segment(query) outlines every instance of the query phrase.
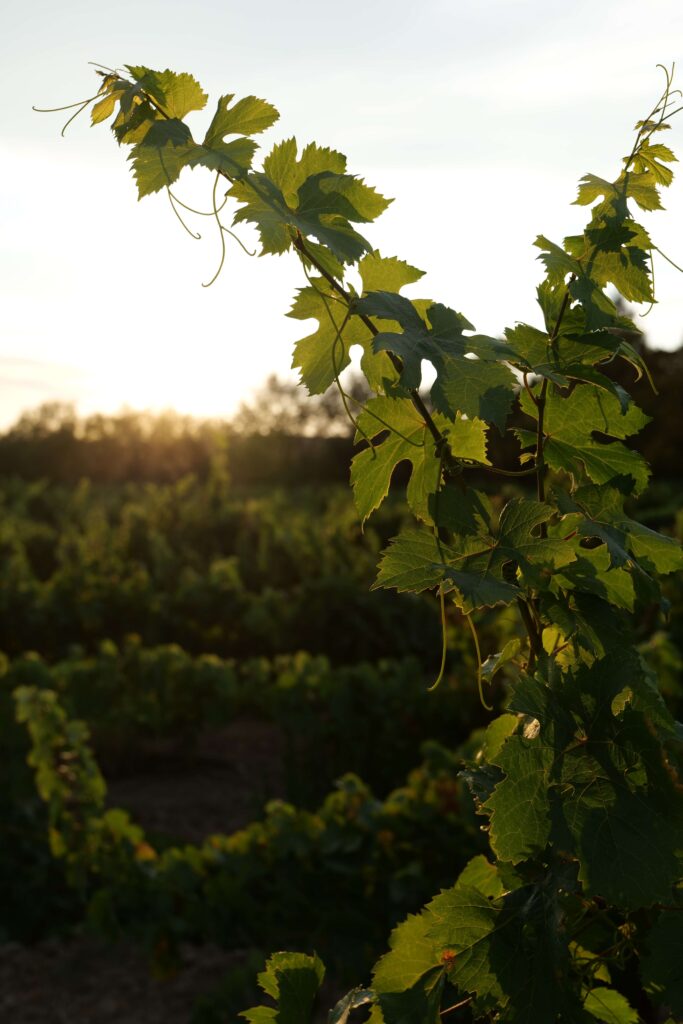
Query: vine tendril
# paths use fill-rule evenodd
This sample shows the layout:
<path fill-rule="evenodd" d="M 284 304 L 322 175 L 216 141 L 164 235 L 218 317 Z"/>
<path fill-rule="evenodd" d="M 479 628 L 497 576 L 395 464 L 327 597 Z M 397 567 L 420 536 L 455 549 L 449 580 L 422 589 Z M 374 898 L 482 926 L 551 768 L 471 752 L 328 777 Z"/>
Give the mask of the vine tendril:
<path fill-rule="evenodd" d="M 58 112 L 75 108 L 78 108 L 74 114 L 66 121 L 61 130 L 60 134 L 63 138 L 67 128 L 89 104 L 97 99 L 100 95 L 99 91 L 97 94 L 85 100 L 55 108 L 39 108 L 33 105 L 32 108 L 35 112 Z"/>
<path fill-rule="evenodd" d="M 221 176 L 218 172 L 215 177 L 212 192 L 212 201 L 213 211 L 211 215 L 215 218 L 216 223 L 219 229 L 221 248 L 221 254 L 218 267 L 214 275 L 209 282 L 201 284 L 203 288 L 208 288 L 212 286 L 220 275 L 225 261 L 226 251 L 225 234 L 230 235 L 240 246 L 248 256 L 255 256 L 257 252 L 251 252 L 233 231 L 221 223 L 219 214 L 224 204 L 219 208 L 216 199 L 217 186 Z"/>
<path fill-rule="evenodd" d="M 432 692 L 436 690 L 441 682 L 445 673 L 448 646 L 447 641 L 447 624 L 446 617 L 445 598 L 443 584 L 439 584 L 440 615 L 442 634 L 442 651 L 440 668 L 437 677 L 431 686 L 428 687 L 428 692 Z"/>
<path fill-rule="evenodd" d="M 487 703 L 483 693 L 482 661 L 479 640 L 475 625 L 471 617 L 471 612 L 464 616 L 468 623 L 473 639 L 476 653 L 477 663 L 477 683 L 480 702 L 487 711 L 493 711 L 493 707 Z"/>
<path fill-rule="evenodd" d="M 185 230 L 193 239 L 198 240 L 202 237 L 200 233 L 193 232 L 183 219 L 176 207 L 174 202 L 174 198 L 170 190 L 167 186 L 166 190 L 172 210 L 182 226 Z"/>
<path fill-rule="evenodd" d="M 207 217 L 214 217 L 215 215 L 214 211 L 200 211 L 190 206 L 178 198 L 169 188 L 168 190 L 174 202 L 190 212 L 197 215 Z M 223 201 L 216 211 L 220 213 L 228 202 L 228 194 L 226 193 Z"/>

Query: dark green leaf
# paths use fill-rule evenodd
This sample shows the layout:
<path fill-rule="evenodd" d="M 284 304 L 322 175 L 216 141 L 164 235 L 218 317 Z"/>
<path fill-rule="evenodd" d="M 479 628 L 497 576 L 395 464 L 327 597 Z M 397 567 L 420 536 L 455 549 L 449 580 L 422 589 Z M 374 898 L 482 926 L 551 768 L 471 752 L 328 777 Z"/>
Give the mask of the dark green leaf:
<path fill-rule="evenodd" d="M 683 1017 L 683 907 L 661 912 L 648 937 L 648 949 L 642 961 L 642 977 L 647 990 L 660 1004 L 669 1007 L 677 1019 Z"/>
<path fill-rule="evenodd" d="M 259 984 L 265 993 L 278 1002 L 277 1008 L 265 1007 L 256 1007 L 239 1014 L 252 1024 L 264 1024 L 269 1021 L 275 1024 L 310 1024 L 314 1000 L 324 976 L 324 966 L 317 956 L 309 956 L 298 953 L 275 953 L 268 959 L 265 969 L 258 977 Z"/>

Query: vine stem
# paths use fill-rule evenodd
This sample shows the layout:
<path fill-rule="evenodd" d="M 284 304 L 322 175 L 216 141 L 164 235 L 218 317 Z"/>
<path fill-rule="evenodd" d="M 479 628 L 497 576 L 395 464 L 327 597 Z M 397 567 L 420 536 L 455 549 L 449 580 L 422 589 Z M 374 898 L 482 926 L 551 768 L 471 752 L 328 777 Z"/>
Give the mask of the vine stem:
<path fill-rule="evenodd" d="M 518 597 L 517 602 L 518 608 L 529 638 L 529 659 L 527 665 L 527 671 L 531 673 L 535 670 L 536 661 L 542 649 L 542 642 L 540 634 L 528 603 L 524 598 Z"/>
<path fill-rule="evenodd" d="M 538 414 L 535 461 L 537 484 L 537 501 L 545 503 L 545 483 L 546 467 L 544 451 L 544 420 L 548 388 L 548 378 L 544 377 L 539 397 L 532 396 L 536 404 Z M 573 274 L 567 284 L 565 292 L 554 328 L 549 338 L 549 347 L 554 350 L 561 325 L 569 303 L 571 286 L 575 278 Z M 542 538 L 547 538 L 547 523 L 541 523 L 540 534 Z"/>

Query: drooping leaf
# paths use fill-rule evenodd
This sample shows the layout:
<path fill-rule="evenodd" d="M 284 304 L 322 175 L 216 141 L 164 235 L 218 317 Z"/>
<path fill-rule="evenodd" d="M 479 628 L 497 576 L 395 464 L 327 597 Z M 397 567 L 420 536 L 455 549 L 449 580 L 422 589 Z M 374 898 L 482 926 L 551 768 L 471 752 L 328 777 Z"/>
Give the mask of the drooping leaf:
<path fill-rule="evenodd" d="M 330 1012 L 328 1016 L 328 1024 L 348 1024 L 349 1018 L 352 1011 L 373 1002 L 374 998 L 374 991 L 357 987 L 345 995 L 335 1006 Z"/>

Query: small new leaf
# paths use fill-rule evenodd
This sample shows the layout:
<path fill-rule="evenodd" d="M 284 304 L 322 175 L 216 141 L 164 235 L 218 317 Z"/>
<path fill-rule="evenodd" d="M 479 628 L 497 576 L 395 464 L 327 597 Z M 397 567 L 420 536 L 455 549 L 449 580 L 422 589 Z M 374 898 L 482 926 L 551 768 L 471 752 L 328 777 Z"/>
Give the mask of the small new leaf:
<path fill-rule="evenodd" d="M 273 954 L 267 962 L 265 969 L 258 977 L 259 985 L 265 993 L 278 1003 L 277 1007 L 256 1006 L 239 1014 L 251 1024 L 264 1024 L 268 1022 L 275 1024 L 310 1024 L 314 1001 L 324 976 L 325 970 L 320 958 L 297 953 L 283 953 Z"/>

